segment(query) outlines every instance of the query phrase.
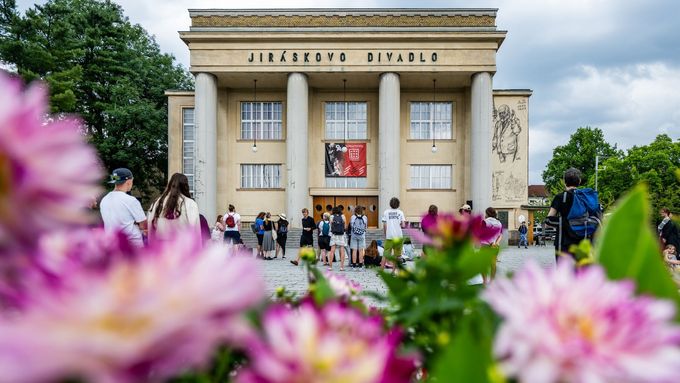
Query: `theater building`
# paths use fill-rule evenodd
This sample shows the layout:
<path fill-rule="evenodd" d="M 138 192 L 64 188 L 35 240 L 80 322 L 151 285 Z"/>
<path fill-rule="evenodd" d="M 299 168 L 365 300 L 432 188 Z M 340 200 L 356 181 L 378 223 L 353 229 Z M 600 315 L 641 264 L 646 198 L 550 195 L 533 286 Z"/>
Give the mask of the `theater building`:
<path fill-rule="evenodd" d="M 380 214 L 394 196 L 398 197 L 408 220 L 416 223 L 431 203 L 443 211 L 452 211 L 470 200 L 474 210 L 481 212 L 488 206 L 496 207 L 508 229 L 515 229 L 519 215 L 527 216 L 520 206 L 527 204 L 528 156 L 528 109 L 530 90 L 493 90 L 492 79 L 497 70 L 497 53 L 507 33 L 496 28 L 496 9 L 338 9 L 210 10 L 190 10 L 191 29 L 178 33 L 190 50 L 190 70 L 196 76 L 195 91 L 169 91 L 169 173 L 182 172 L 188 175 L 201 212 L 211 220 L 233 203 L 246 221 L 252 221 L 259 211 L 285 212 L 294 227 L 299 227 L 302 208 L 307 207 L 316 219 L 331 206 L 342 205 L 348 215 L 357 204 L 367 207 L 370 226 L 378 226 Z"/>

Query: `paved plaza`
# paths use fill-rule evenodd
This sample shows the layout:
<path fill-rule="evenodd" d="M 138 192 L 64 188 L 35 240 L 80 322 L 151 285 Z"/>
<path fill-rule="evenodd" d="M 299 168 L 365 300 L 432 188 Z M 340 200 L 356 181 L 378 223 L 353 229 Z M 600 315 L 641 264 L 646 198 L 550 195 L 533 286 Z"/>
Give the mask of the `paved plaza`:
<path fill-rule="evenodd" d="M 267 294 L 273 294 L 277 287 L 284 286 L 288 291 L 300 294 L 304 293 L 307 288 L 306 272 L 304 266 L 294 266 L 289 261 L 291 256 L 297 255 L 298 249 L 288 249 L 289 256 L 283 260 L 279 259 L 267 261 L 262 261 L 267 288 Z M 554 248 L 549 244 L 544 247 L 529 247 L 528 249 L 512 247 L 502 249 L 499 258 L 497 269 L 499 274 L 502 274 L 518 270 L 526 261 L 534 260 L 544 267 L 550 267 L 555 264 L 554 255 Z M 365 269 L 358 271 L 347 268 L 340 273 L 338 263 L 335 263 L 334 272 L 338 273 L 361 284 L 364 291 L 371 291 L 385 293 L 386 288 L 377 275 L 377 268 Z"/>

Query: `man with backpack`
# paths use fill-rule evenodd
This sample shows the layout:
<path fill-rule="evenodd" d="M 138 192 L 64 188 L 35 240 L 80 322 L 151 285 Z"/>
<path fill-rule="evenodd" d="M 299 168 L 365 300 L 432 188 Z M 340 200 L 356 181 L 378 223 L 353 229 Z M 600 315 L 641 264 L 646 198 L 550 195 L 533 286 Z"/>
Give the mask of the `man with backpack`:
<path fill-rule="evenodd" d="M 227 212 L 223 216 L 223 221 L 225 229 L 224 234 L 224 241 L 229 244 L 240 244 L 241 242 L 240 228 L 241 224 L 241 218 L 239 214 L 235 212 L 235 205 L 229 204 Z"/>
<path fill-rule="evenodd" d="M 556 258 L 563 252 L 568 253 L 571 245 L 576 245 L 585 239 L 592 241 L 593 235 L 600 225 L 601 211 L 597 191 L 589 188 L 577 189 L 581 182 L 581 172 L 573 167 L 564 172 L 564 181 L 567 189 L 562 193 L 556 195 L 553 200 L 545 223 L 557 229 L 555 242 Z"/>
<path fill-rule="evenodd" d="M 351 232 L 350 242 L 351 260 L 351 268 L 361 268 L 364 263 L 364 252 L 366 245 L 365 235 L 368 221 L 367 216 L 363 215 L 363 206 L 357 206 L 354 211 L 354 214 L 350 220 Z"/>
<path fill-rule="evenodd" d="M 332 209 L 332 214 L 330 224 L 331 234 L 330 245 L 331 247 L 330 252 L 331 262 L 335 252 L 336 246 L 339 247 L 340 255 L 340 271 L 344 271 L 345 249 L 347 245 L 345 234 L 346 220 L 339 207 L 337 206 Z M 331 269 L 333 264 L 329 261 Z"/>

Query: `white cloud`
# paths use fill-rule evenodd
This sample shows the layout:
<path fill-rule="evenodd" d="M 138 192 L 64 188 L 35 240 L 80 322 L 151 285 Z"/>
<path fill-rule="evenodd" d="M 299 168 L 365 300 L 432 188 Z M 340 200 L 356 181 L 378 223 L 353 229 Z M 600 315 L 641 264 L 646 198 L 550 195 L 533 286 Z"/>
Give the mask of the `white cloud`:
<path fill-rule="evenodd" d="M 580 126 L 588 125 L 601 128 L 607 141 L 618 144 L 619 148 L 627 149 L 635 145 L 644 145 L 650 143 L 658 134 L 667 134 L 674 139 L 680 138 L 680 91 L 680 66 L 671 66 L 665 63 L 656 62 L 604 69 L 583 65 L 578 73 L 559 82 L 555 87 L 549 101 L 545 103 L 539 113 L 542 117 L 539 122 L 531 126 L 530 167 L 534 175 L 539 174 L 551 157 L 553 147 L 565 143 L 573 132 Z M 539 182 L 541 178 L 530 178 L 531 183 Z"/>

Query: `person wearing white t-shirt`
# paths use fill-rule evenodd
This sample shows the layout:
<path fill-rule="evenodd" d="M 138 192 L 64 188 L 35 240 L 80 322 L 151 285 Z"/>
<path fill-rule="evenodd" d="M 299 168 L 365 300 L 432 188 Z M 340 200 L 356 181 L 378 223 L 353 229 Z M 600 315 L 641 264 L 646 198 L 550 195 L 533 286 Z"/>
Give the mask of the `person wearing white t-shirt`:
<path fill-rule="evenodd" d="M 224 242 L 232 244 L 241 244 L 241 237 L 240 233 L 241 225 L 241 216 L 235 210 L 235 205 L 229 204 L 227 212 L 223 216 L 223 223 L 225 227 L 224 236 Z"/>
<path fill-rule="evenodd" d="M 396 269 L 398 260 L 401 255 L 403 243 L 403 236 L 402 229 L 406 221 L 404 213 L 399 209 L 400 203 L 399 199 L 394 197 L 389 201 L 390 209 L 385 210 L 382 218 L 384 233 L 386 239 L 384 243 L 384 255 L 381 262 L 381 269 L 384 269 L 387 258 L 390 257 L 393 262 L 395 262 L 394 269 Z"/>
<path fill-rule="evenodd" d="M 133 187 L 133 176 L 131 170 L 124 168 L 119 168 L 113 171 L 109 183 L 115 184 L 114 189 L 105 196 L 100 203 L 100 211 L 106 232 L 119 231 L 125 234 L 130 242 L 139 247 L 144 246 L 144 236 L 147 232 L 147 222 L 146 215 L 139 201 L 131 195 L 127 194 Z"/>

